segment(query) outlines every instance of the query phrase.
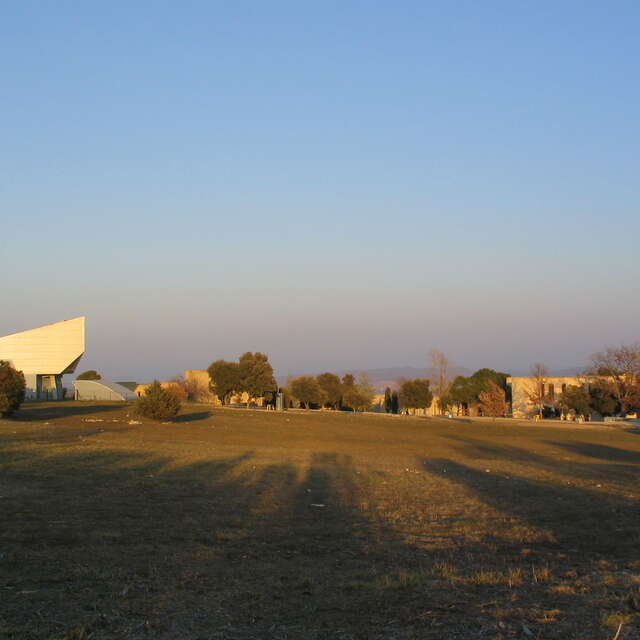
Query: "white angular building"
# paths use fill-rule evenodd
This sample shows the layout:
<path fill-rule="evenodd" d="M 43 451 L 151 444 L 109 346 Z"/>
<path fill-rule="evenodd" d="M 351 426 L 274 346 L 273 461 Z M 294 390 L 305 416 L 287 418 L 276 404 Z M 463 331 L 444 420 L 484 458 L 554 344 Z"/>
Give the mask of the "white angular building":
<path fill-rule="evenodd" d="M 85 317 L 79 317 L 6 336 L 0 338 L 0 360 L 9 361 L 14 368 L 23 372 L 26 383 L 26 400 L 57 400 L 63 398 L 62 375 L 73 373 L 85 350 Z"/>

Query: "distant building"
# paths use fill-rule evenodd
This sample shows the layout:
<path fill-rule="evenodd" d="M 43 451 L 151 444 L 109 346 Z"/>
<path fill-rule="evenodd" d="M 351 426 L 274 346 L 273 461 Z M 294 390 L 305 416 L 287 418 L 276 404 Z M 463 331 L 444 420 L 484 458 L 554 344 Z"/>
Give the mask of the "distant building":
<path fill-rule="evenodd" d="M 76 318 L 5 336 L 0 338 L 0 360 L 9 361 L 14 368 L 23 372 L 26 383 L 26 400 L 61 400 L 63 396 L 62 375 L 73 373 L 85 350 L 85 317 Z"/>
<path fill-rule="evenodd" d="M 532 399 L 537 382 L 535 378 L 531 377 L 516 377 L 512 376 L 507 378 L 507 384 L 510 388 L 511 392 L 511 396 L 512 414 L 514 418 L 523 418 L 528 417 L 535 413 L 537 409 Z M 566 389 L 568 386 L 580 386 L 585 381 L 576 376 L 563 376 L 561 377 L 547 377 L 544 379 L 543 388 L 540 395 L 547 399 L 549 406 L 553 406 L 555 402 Z"/>
<path fill-rule="evenodd" d="M 131 391 L 134 392 L 135 390 L 138 385 L 138 383 L 134 381 L 116 381 L 116 384 L 120 385 L 125 387 Z"/>
<path fill-rule="evenodd" d="M 142 397 L 146 392 L 152 383 L 142 383 L 137 385 L 133 391 L 135 397 Z M 178 390 L 180 387 L 177 382 L 170 381 L 168 382 L 160 382 L 161 387 L 166 390 L 172 390 L 170 389 Z"/>
<path fill-rule="evenodd" d="M 73 384 L 75 389 L 75 400 L 114 401 L 127 401 L 134 400 L 138 397 L 134 392 L 118 383 L 101 380 L 75 380 Z"/>

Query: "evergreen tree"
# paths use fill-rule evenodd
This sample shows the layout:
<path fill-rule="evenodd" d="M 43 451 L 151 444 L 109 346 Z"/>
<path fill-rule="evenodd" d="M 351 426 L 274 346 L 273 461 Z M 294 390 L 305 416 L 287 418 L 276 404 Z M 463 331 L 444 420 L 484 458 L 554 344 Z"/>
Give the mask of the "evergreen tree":
<path fill-rule="evenodd" d="M 92 370 L 88 370 L 78 375 L 76 379 L 79 380 L 99 380 L 101 379 L 101 375 L 96 372 L 98 371 Z"/>
<path fill-rule="evenodd" d="M 317 405 L 321 406 L 326 399 L 326 395 L 315 377 L 309 376 L 301 376 L 290 381 L 288 386 L 291 396 L 300 402 L 305 408 L 309 409 L 311 404 Z"/>
<path fill-rule="evenodd" d="M 210 390 L 217 395 L 223 405 L 227 403 L 230 396 L 235 392 L 239 391 L 240 385 L 240 379 L 239 364 L 236 362 L 231 362 L 223 360 L 217 360 L 210 365 L 207 371 L 210 379 Z"/>
<path fill-rule="evenodd" d="M 391 413 L 394 414 L 398 414 L 399 412 L 399 397 L 398 392 L 394 390 L 391 395 Z"/>
<path fill-rule="evenodd" d="M 399 395 L 402 408 L 411 409 L 427 409 L 431 404 L 433 399 L 433 395 L 429 387 L 429 380 L 423 379 L 417 379 L 415 380 L 407 380 L 402 383 Z"/>
<path fill-rule="evenodd" d="M 392 408 L 392 395 L 390 387 L 387 386 L 384 393 L 384 402 L 383 406 L 386 413 L 390 413 Z"/>
<path fill-rule="evenodd" d="M 250 398 L 259 398 L 264 396 L 267 392 L 276 390 L 277 386 L 272 367 L 268 360 L 268 356 L 259 352 L 253 353 L 247 352 L 240 357 L 239 361 L 240 391 L 247 392 Z M 246 405 L 249 406 L 249 400 Z"/>
<path fill-rule="evenodd" d="M 159 381 L 155 380 L 146 390 L 144 394 L 136 401 L 135 410 L 137 414 L 150 419 L 157 420 L 166 420 L 174 418 L 179 412 L 181 405 L 178 396 L 174 393 L 163 388 Z"/>
<path fill-rule="evenodd" d="M 324 402 L 333 408 L 338 408 L 342 394 L 342 387 L 340 379 L 337 375 L 327 372 L 317 376 L 316 379 L 322 390 L 325 394 L 326 398 Z"/>
<path fill-rule="evenodd" d="M 0 360 L 0 415 L 5 417 L 9 416 L 18 409 L 24 400 L 26 387 L 25 380 L 23 373 L 13 368 L 9 362 Z"/>

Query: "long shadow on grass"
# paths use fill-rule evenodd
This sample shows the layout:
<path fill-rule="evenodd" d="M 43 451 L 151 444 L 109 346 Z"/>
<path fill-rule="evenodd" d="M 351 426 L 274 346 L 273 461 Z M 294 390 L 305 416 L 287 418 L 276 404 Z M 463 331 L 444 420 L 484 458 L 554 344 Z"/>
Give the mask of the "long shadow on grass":
<path fill-rule="evenodd" d="M 177 423 L 181 423 L 192 422 L 206 419 L 212 416 L 214 414 L 210 411 L 201 411 L 195 412 L 181 414 L 172 420 Z"/>
<path fill-rule="evenodd" d="M 128 406 L 126 403 L 119 403 L 101 404 L 87 403 L 86 405 L 78 404 L 69 404 L 66 402 L 60 402 L 55 404 L 47 404 L 43 406 L 36 403 L 25 403 L 11 418 L 11 422 L 35 422 L 47 420 L 55 420 L 89 414 L 120 411 Z"/>
<path fill-rule="evenodd" d="M 396 578 L 404 572 L 412 577 L 420 564 L 434 563 L 406 544 L 387 526 L 364 513 L 360 505 L 365 486 L 349 457 L 331 453 L 312 455 L 308 465 L 255 464 L 251 450 L 235 457 L 180 464 L 170 458 L 119 451 L 68 452 L 41 458 L 27 451 L 7 468 L 3 490 L 3 518 L 0 524 L 0 581 L 6 588 L 3 601 L 5 627 L 18 637 L 61 637 L 75 627 L 93 638 L 150 638 L 199 637 L 215 638 L 286 637 L 298 638 L 383 637 L 385 627 L 392 636 L 400 628 L 425 627 L 418 613 L 431 604 L 440 606 L 454 628 L 468 628 L 465 610 L 451 606 L 451 592 L 429 587 L 423 573 L 414 578 Z"/>
<path fill-rule="evenodd" d="M 495 553 L 476 541 L 463 541 L 457 552 L 428 550 L 407 542 L 383 520 L 361 505 L 375 495 L 349 457 L 331 452 L 311 454 L 308 464 L 259 464 L 251 450 L 239 455 L 181 463 L 170 457 L 123 451 L 56 451 L 55 447 L 46 458 L 28 451 L 3 474 L 3 517 L 0 521 L 0 581 L 3 586 L 3 629 L 18 637 L 155 638 L 450 638 L 496 637 L 495 609 L 513 595 L 505 585 L 477 586 L 439 578 L 443 572 L 468 572 L 496 561 Z M 425 468 L 437 476 L 443 463 L 447 466 L 446 480 L 474 487 L 483 499 L 538 522 L 533 506 L 518 505 L 521 495 L 539 498 L 538 489 L 523 482 L 507 488 L 450 461 L 425 461 Z M 567 597 L 568 605 L 579 603 L 579 597 Z M 520 629 L 506 620 L 504 630 Z M 566 628 L 557 623 L 557 631 L 567 637 Z M 532 597 L 538 603 L 543 596 L 537 591 Z M 517 606 L 525 606 L 526 592 Z"/>
<path fill-rule="evenodd" d="M 561 549 L 577 551 L 588 554 L 612 554 L 626 557 L 640 542 L 637 524 L 640 513 L 636 502 L 619 497 L 572 486 L 565 486 L 518 476 L 482 471 L 449 459 L 423 459 L 423 466 L 428 472 L 470 489 L 480 500 L 503 513 L 516 518 L 539 530 L 550 534 L 550 542 Z"/>
<path fill-rule="evenodd" d="M 546 442 L 548 444 L 559 447 L 573 453 L 586 457 L 618 463 L 619 462 L 636 463 L 640 477 L 640 451 L 636 451 L 603 445 L 594 443 L 580 442 Z"/>
<path fill-rule="evenodd" d="M 123 433 L 133 430 L 133 427 L 119 420 L 115 421 L 107 420 L 103 421 L 71 425 L 36 425 L 27 429 L 22 429 L 20 424 L 3 423 L 0 429 L 0 461 L 7 452 L 2 449 L 3 445 L 13 445 L 23 442 L 51 444 L 62 444 L 76 441 L 80 443 L 85 439 L 103 434 L 118 433 Z"/>
<path fill-rule="evenodd" d="M 468 459 L 516 463 L 534 470 L 562 475 L 569 481 L 579 479 L 594 483 L 609 484 L 614 482 L 633 487 L 640 481 L 640 453 L 591 443 L 567 442 L 550 442 L 546 443 L 576 454 L 610 460 L 610 464 L 584 462 L 560 457 L 559 452 L 557 456 L 542 455 L 528 449 L 486 440 L 483 440 L 452 434 L 442 436 L 459 443 L 457 450 Z"/>

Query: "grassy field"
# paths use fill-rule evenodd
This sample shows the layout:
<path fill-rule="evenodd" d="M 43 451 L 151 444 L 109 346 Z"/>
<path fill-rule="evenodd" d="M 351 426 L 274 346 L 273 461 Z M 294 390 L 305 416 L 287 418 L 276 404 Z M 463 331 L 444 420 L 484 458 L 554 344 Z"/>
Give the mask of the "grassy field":
<path fill-rule="evenodd" d="M 187 406 L 175 424 L 132 423 L 129 406 L 67 402 L 25 406 L 13 420 L 0 420 L 0 637 L 81 640 L 111 638 L 205 639 L 286 638 L 478 638 L 611 639 L 628 640 L 640 638 L 640 434 L 619 427 L 557 426 L 315 412 L 271 412 Z"/>

